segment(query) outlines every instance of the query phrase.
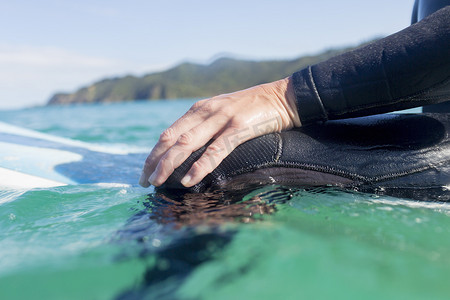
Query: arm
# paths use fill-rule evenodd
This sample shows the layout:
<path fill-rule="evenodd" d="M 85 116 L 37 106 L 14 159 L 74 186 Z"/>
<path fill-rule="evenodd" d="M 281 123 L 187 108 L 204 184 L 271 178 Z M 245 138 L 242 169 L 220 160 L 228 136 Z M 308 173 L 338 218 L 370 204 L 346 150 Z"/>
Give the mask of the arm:
<path fill-rule="evenodd" d="M 331 119 L 354 117 L 387 112 L 450 100 L 450 91 L 447 86 L 447 93 L 434 98 L 432 92 L 438 90 L 442 91 L 450 79 L 450 5 L 429 17 L 397 33 L 358 49 L 343 54 L 293 74 L 293 85 L 295 91 L 298 111 L 302 124 Z"/>
<path fill-rule="evenodd" d="M 234 148 L 246 141 L 266 133 L 277 132 L 319 121 L 367 115 L 428 104 L 449 99 L 449 93 L 436 97 L 429 92 L 442 91 L 442 86 L 449 82 L 450 36 L 449 20 L 450 6 L 426 19 L 400 32 L 356 50 L 349 52 L 295 73 L 291 77 L 245 90 L 215 97 L 197 102 L 187 113 L 162 133 L 159 140 L 146 160 L 140 180 L 141 185 L 147 187 L 150 183 L 156 186 L 163 184 L 176 168 L 181 165 L 190 154 L 207 144 L 207 149 L 193 165 L 181 182 L 184 186 L 189 187 L 198 183 L 219 164 Z"/>

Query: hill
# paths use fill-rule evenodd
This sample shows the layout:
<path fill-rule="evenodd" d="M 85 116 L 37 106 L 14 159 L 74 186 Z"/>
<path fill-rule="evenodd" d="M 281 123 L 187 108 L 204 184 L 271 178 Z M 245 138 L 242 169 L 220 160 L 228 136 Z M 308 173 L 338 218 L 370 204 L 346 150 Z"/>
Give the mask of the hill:
<path fill-rule="evenodd" d="M 141 77 L 129 76 L 105 79 L 80 89 L 73 93 L 57 93 L 48 101 L 48 105 L 56 105 L 78 103 L 88 103 L 148 100 L 157 99 L 191 98 L 206 97 L 238 90 L 287 77 L 296 71 L 329 58 L 350 49 L 330 49 L 317 55 L 305 56 L 290 60 L 256 61 L 241 60 L 229 58 L 221 58 L 207 65 L 188 63 L 183 63 L 163 72 L 148 74 Z"/>

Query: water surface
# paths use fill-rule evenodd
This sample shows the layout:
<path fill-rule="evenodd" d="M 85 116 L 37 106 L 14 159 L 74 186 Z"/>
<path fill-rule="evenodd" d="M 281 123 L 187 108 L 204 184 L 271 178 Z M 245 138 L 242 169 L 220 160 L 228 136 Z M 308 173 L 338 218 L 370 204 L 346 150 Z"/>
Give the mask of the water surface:
<path fill-rule="evenodd" d="M 450 207 L 447 203 L 414 201 L 329 188 L 306 189 L 269 186 L 251 189 L 232 194 L 221 192 L 205 194 L 162 194 L 133 185 L 117 183 L 85 184 L 25 191 L 13 190 L 0 190 L 0 199 L 10 200 L 0 206 L 0 293 L 2 299 L 361 299 L 447 299 L 450 291 Z M 1 121 L 56 135 L 109 147 L 117 147 L 136 152 L 148 152 L 157 139 L 160 132 L 192 105 L 193 100 L 115 104 L 107 105 L 83 105 L 72 107 L 46 107 L 0 112 Z"/>

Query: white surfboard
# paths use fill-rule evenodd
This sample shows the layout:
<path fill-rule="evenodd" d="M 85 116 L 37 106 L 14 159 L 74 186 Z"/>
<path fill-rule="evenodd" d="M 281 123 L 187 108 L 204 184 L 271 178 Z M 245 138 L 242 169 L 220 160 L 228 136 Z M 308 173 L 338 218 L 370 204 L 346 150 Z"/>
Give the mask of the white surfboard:
<path fill-rule="evenodd" d="M 125 149 L 96 145 L 51 135 L 0 122 L 0 189 L 19 189 L 44 188 L 67 185 L 68 184 L 111 182 L 122 183 L 132 183 L 139 175 L 139 169 L 144 152 L 137 154 Z"/>

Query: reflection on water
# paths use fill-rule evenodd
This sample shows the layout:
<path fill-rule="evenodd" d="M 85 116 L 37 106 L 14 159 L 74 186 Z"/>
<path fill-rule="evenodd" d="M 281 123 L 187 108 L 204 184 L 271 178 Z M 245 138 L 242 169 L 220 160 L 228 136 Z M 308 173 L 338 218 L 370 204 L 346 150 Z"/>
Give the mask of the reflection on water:
<path fill-rule="evenodd" d="M 233 193 L 222 191 L 207 193 L 171 193 L 163 191 L 150 194 L 144 202 L 144 209 L 133 216 L 115 236 L 115 241 L 133 247 L 146 268 L 136 285 L 120 293 L 115 299 L 185 299 L 186 286 L 209 280 L 205 274 L 206 270 L 215 270 L 219 273 L 207 275 L 212 278 L 210 284 L 211 290 L 238 285 L 240 280 L 247 278 L 249 285 L 257 269 L 265 265 L 266 260 L 282 266 L 283 260 L 277 253 L 288 256 L 296 267 L 290 271 L 292 276 L 305 276 L 317 268 L 325 275 L 329 270 L 329 266 L 312 263 L 308 257 L 326 260 L 332 265 L 336 263 L 335 247 L 339 248 L 337 261 L 351 272 L 359 269 L 359 263 L 354 263 L 351 252 L 361 248 L 362 257 L 376 267 L 386 259 L 413 264 L 418 271 L 432 250 L 440 255 L 446 252 L 446 245 L 433 246 L 428 238 L 442 222 L 428 222 L 424 214 L 432 215 L 436 218 L 446 218 L 441 213 L 447 203 L 426 203 L 418 208 L 419 202 L 346 191 L 336 188 L 293 188 L 271 185 Z M 371 273 L 372 279 L 387 275 L 381 272 Z M 421 238 L 417 239 L 417 232 L 412 232 L 411 228 L 421 231 Z M 327 241 L 327 247 L 322 247 L 319 241 Z M 374 255 L 381 255 L 380 261 L 373 259 Z M 322 255 L 315 256 L 319 248 Z M 396 274 L 401 274 L 403 269 L 399 268 Z M 125 260 L 131 256 L 123 255 Z M 287 294 L 295 291 L 288 289 Z M 273 275 L 271 280 L 278 280 Z"/>
<path fill-rule="evenodd" d="M 258 196 L 254 196 L 244 202 L 240 196 L 232 195 L 219 191 L 220 192 L 198 194 L 196 193 L 187 193 L 178 198 L 161 193 L 156 194 L 153 199 L 146 203 L 148 208 L 152 213 L 150 218 L 161 224 L 171 224 L 178 229 L 185 226 L 197 226 L 201 225 L 212 226 L 216 226 L 231 222 L 243 222 L 245 223 L 254 221 L 253 216 L 269 214 L 275 211 L 275 205 L 266 203 Z"/>
<path fill-rule="evenodd" d="M 147 269 L 139 286 L 122 293 L 116 299 L 138 299 L 144 297 L 150 297 L 156 299 L 175 299 L 177 288 L 197 266 L 216 257 L 231 242 L 237 229 L 233 224 L 249 223 L 259 220 L 261 216 L 274 213 L 278 202 L 288 201 L 292 196 L 289 189 L 280 187 L 253 191 L 249 189 L 231 194 L 223 191 L 218 191 L 211 193 L 191 193 L 179 194 L 164 192 L 150 194 L 144 204 L 146 208 L 131 218 L 125 228 L 118 232 L 116 236 L 116 241 L 133 240 L 138 243 L 141 257 L 153 256 L 155 260 Z"/>

